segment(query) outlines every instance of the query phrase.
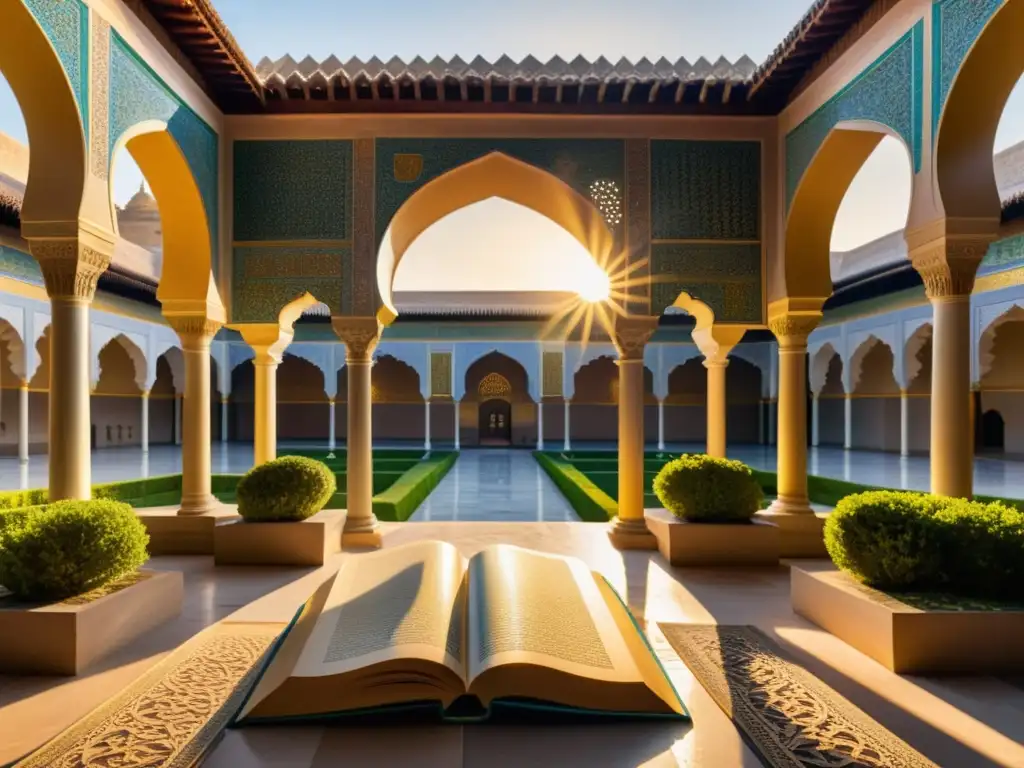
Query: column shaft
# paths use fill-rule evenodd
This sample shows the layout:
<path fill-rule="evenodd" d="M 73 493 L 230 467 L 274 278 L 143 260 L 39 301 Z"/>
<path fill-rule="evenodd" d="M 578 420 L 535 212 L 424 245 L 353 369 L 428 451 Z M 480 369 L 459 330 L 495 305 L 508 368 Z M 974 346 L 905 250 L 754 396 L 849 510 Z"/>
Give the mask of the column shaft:
<path fill-rule="evenodd" d="M 328 420 L 329 432 L 328 447 L 332 452 L 336 447 L 336 408 L 335 399 L 332 397 L 329 401 L 329 416 Z"/>
<path fill-rule="evenodd" d="M 192 318 L 172 318 L 171 324 L 177 330 L 182 343 L 185 371 L 185 391 L 182 400 L 182 502 L 178 515 L 200 515 L 215 509 L 217 501 L 212 494 L 211 469 L 211 393 L 210 342 L 221 325 L 202 317 Z"/>
<path fill-rule="evenodd" d="M 900 450 L 901 456 L 909 456 L 909 440 L 910 436 L 909 419 L 909 397 L 907 392 L 903 389 L 900 396 Z"/>
<path fill-rule="evenodd" d="M 819 447 L 820 443 L 820 396 L 817 392 L 812 394 L 812 415 L 811 419 L 812 435 L 811 443 L 813 447 Z"/>
<path fill-rule="evenodd" d="M 665 407 L 664 398 L 658 400 L 658 451 L 665 451 Z"/>
<path fill-rule="evenodd" d="M 430 397 L 424 399 L 424 449 L 427 451 L 431 450 L 431 406 Z"/>
<path fill-rule="evenodd" d="M 456 451 L 460 451 L 461 439 L 461 401 L 456 400 L 454 403 L 454 447 Z"/>
<path fill-rule="evenodd" d="M 537 437 L 536 448 L 539 452 L 544 450 L 544 406 L 543 399 L 539 397 L 537 404 L 537 428 L 538 432 Z"/>
<path fill-rule="evenodd" d="M 258 466 L 276 458 L 277 436 L 277 420 L 276 377 L 278 362 L 273 356 L 258 351 L 253 363 L 255 372 L 254 465 Z"/>
<path fill-rule="evenodd" d="M 141 434 L 140 439 L 142 452 L 146 454 L 149 450 L 149 407 L 150 399 L 149 392 L 142 392 L 141 401 Z"/>
<path fill-rule="evenodd" d="M 775 505 L 789 512 L 811 513 L 807 491 L 806 399 L 806 346 L 800 345 L 792 347 L 780 347 L 778 417 L 778 499 Z"/>
<path fill-rule="evenodd" d="M 91 494 L 91 453 L 89 337 L 89 299 L 79 297 L 51 296 L 51 313 L 49 412 L 49 496 L 50 500 L 69 499 L 89 499 Z"/>
<path fill-rule="evenodd" d="M 29 436 L 30 423 L 29 416 L 29 389 L 28 382 L 23 381 L 20 385 L 19 390 L 19 410 L 18 433 L 18 455 L 21 463 L 27 463 L 29 460 L 29 451 L 30 447 Z"/>
<path fill-rule="evenodd" d="M 571 406 L 570 402 L 567 398 L 564 402 L 564 428 L 563 450 L 567 452 L 571 450 L 571 415 L 570 410 Z"/>
<path fill-rule="evenodd" d="M 970 425 L 970 350 L 969 295 L 932 298 L 934 320 L 931 409 L 931 491 L 935 494 L 958 497 L 971 497 L 973 485 L 973 436 Z"/>
<path fill-rule="evenodd" d="M 853 448 L 853 429 L 852 406 L 852 398 L 850 394 L 845 394 L 843 399 L 844 405 L 844 449 L 849 450 Z"/>
<path fill-rule="evenodd" d="M 229 396 L 222 396 L 221 400 L 220 415 L 220 442 L 225 445 L 229 440 L 229 412 L 230 400 Z"/>
<path fill-rule="evenodd" d="M 721 458 L 726 458 L 727 442 L 727 432 L 726 373 L 728 360 L 720 361 L 705 360 L 704 364 L 707 370 L 707 440 L 706 451 L 709 456 Z"/>

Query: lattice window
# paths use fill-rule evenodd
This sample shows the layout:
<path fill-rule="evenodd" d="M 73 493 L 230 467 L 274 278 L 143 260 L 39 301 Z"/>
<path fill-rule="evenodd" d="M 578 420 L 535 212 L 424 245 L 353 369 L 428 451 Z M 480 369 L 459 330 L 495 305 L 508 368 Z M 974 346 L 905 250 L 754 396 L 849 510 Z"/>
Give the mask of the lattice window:
<path fill-rule="evenodd" d="M 478 388 L 478 392 L 481 398 L 485 399 L 508 398 L 511 394 L 511 386 L 508 380 L 502 375 L 495 373 L 491 373 L 484 377 L 481 381 Z"/>

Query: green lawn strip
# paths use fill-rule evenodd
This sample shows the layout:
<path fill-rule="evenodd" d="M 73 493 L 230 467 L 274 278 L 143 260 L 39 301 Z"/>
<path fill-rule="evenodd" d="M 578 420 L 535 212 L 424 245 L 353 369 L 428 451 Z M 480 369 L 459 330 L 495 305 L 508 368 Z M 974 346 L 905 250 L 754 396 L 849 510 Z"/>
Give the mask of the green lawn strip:
<path fill-rule="evenodd" d="M 428 457 L 405 472 L 385 490 L 375 495 L 373 501 L 373 511 L 379 520 L 390 522 L 403 522 L 407 520 L 447 474 L 458 457 L 458 452 L 432 452 Z"/>
<path fill-rule="evenodd" d="M 571 464 L 555 455 L 541 452 L 534 452 L 535 459 L 551 478 L 581 519 L 588 522 L 607 522 L 617 515 L 617 505 L 615 500 Z"/>

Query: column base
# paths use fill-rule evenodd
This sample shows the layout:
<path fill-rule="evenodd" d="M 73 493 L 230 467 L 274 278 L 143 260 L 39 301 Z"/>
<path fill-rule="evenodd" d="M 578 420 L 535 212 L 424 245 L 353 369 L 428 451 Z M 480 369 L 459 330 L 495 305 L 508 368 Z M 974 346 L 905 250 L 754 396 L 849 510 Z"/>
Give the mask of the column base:
<path fill-rule="evenodd" d="M 779 555 L 784 558 L 821 558 L 828 557 L 824 542 L 823 532 L 824 518 L 816 515 L 807 500 L 778 499 L 768 509 L 757 514 L 757 519 L 775 525 L 779 530 Z"/>
<path fill-rule="evenodd" d="M 208 514 L 220 508 L 222 503 L 212 494 L 204 494 L 194 497 L 189 497 L 183 496 L 180 508 L 177 513 L 180 516 L 195 516 Z"/>
<path fill-rule="evenodd" d="M 611 543 L 617 550 L 657 550 L 657 539 L 649 529 L 644 519 L 633 519 L 625 520 L 617 517 L 612 521 L 608 530 L 608 536 Z"/>
<path fill-rule="evenodd" d="M 381 548 L 383 544 L 383 538 L 379 522 L 375 516 L 371 515 L 368 519 L 362 519 L 350 525 L 347 519 L 342 532 L 341 541 L 343 547 L 370 548 Z"/>

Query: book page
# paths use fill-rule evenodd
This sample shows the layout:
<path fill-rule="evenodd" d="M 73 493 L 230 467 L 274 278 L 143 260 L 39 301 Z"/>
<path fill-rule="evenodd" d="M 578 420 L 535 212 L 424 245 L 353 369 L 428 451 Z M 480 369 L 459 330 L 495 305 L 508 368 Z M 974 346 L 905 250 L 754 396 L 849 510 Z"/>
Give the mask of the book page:
<path fill-rule="evenodd" d="M 468 635 L 470 680 L 500 665 L 527 664 L 555 669 L 575 676 L 611 682 L 628 683 L 642 682 L 641 675 L 590 570 L 581 561 L 531 551 L 508 545 L 501 545 L 484 550 L 471 559 L 469 565 L 469 622 Z"/>
<path fill-rule="evenodd" d="M 398 548 L 345 558 L 315 627 L 294 669 L 293 677 L 335 675 L 398 659 L 421 659 L 447 666 L 464 679 L 464 610 L 459 604 L 465 572 L 465 561 L 453 545 L 435 541 L 414 543 Z"/>

